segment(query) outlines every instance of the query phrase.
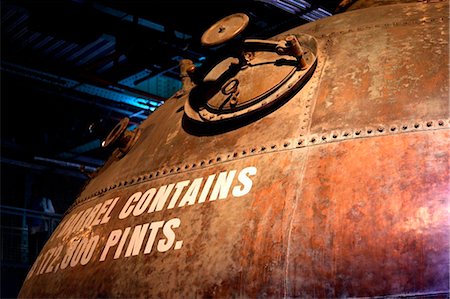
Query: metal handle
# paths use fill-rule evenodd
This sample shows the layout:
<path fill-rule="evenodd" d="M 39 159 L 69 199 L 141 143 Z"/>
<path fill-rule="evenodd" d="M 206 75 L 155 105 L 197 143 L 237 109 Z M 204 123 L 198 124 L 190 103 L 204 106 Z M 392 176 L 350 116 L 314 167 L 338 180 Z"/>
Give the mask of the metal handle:
<path fill-rule="evenodd" d="M 257 51 L 267 51 L 274 52 L 280 55 L 287 55 L 295 57 L 299 63 L 299 66 L 303 69 L 307 67 L 307 64 L 303 56 L 304 55 L 304 51 L 295 35 L 289 35 L 282 40 L 276 41 L 271 41 L 255 39 L 248 39 L 244 41 L 243 48 L 242 56 L 240 60 L 244 63 L 248 63 L 247 58 L 251 55 L 247 55 L 248 52 Z"/>

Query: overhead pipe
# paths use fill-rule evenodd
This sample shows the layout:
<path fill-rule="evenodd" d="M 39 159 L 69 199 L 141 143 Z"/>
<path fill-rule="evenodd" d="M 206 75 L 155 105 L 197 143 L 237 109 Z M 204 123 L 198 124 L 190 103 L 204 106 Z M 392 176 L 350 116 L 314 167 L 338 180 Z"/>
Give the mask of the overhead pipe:
<path fill-rule="evenodd" d="M 84 165 L 77 163 L 70 162 L 53 159 L 41 157 L 36 156 L 35 158 L 34 156 L 34 160 L 39 161 L 46 162 L 60 166 L 78 169 L 83 172 L 87 171 L 90 172 L 95 172 L 97 168 L 93 167 Z"/>
<path fill-rule="evenodd" d="M 143 91 L 127 86 L 122 84 L 109 81 L 90 75 L 90 74 L 81 73 L 78 75 L 92 83 L 97 84 L 103 87 L 111 87 L 116 88 L 120 90 L 127 91 L 145 98 L 151 98 L 161 102 L 165 102 L 167 99 L 163 97 Z"/>

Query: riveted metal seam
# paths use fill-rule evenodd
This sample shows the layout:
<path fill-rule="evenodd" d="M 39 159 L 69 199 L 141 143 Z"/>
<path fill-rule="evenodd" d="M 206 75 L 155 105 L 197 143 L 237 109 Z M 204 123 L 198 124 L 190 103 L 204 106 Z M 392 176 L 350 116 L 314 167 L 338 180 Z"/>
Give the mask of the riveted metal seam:
<path fill-rule="evenodd" d="M 431 131 L 445 130 L 450 128 L 450 119 L 437 119 L 439 120 L 417 121 L 412 121 L 397 123 L 393 123 L 389 125 L 375 125 L 362 128 L 338 130 L 333 130 L 320 134 L 311 134 L 297 138 L 288 139 L 278 144 L 276 143 L 265 145 L 255 146 L 248 148 L 237 150 L 231 153 L 226 153 L 217 155 L 211 158 L 182 165 L 164 166 L 157 169 L 145 172 L 133 177 L 120 179 L 118 183 L 115 183 L 107 187 L 101 188 L 87 196 L 78 198 L 66 212 L 65 215 L 80 204 L 93 200 L 98 196 L 103 195 L 112 190 L 119 190 L 127 187 L 178 174 L 187 173 L 200 169 L 206 169 L 210 167 L 228 162 L 238 161 L 245 158 L 272 153 L 290 151 L 295 150 L 300 148 L 311 147 L 328 143 L 347 141 L 363 138 L 372 138 L 402 134 Z"/>
<path fill-rule="evenodd" d="M 401 22 L 394 22 L 390 23 L 378 24 L 371 26 L 358 27 L 353 29 L 349 29 L 340 31 L 330 32 L 331 33 L 323 34 L 316 37 L 321 38 L 327 38 L 335 36 L 342 35 L 350 33 L 363 31 L 370 30 L 383 27 L 384 29 L 392 27 L 396 27 L 405 26 L 416 24 L 416 25 L 421 24 L 432 23 L 436 22 L 437 23 L 442 23 L 444 22 L 446 18 L 445 17 L 441 17 L 439 18 L 433 18 L 421 20 L 413 20 Z"/>

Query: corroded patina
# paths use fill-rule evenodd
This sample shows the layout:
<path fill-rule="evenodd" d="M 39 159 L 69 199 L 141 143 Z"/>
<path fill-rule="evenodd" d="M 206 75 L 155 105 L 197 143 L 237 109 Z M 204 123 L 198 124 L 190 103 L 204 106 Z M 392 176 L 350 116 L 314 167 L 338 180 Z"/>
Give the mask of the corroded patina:
<path fill-rule="evenodd" d="M 450 223 L 450 130 L 448 16 L 448 1 L 396 4 L 351 11 L 296 28 L 273 38 L 276 42 L 290 36 L 310 35 L 317 41 L 317 62 L 309 79 L 285 99 L 258 114 L 243 115 L 232 122 L 217 126 L 207 121 L 196 122 L 185 115 L 184 108 L 196 86 L 187 81 L 184 89 L 159 108 L 139 127 L 140 135 L 124 157 L 114 157 L 91 179 L 44 248 L 22 287 L 20 297 L 155 297 L 159 298 L 230 297 L 301 297 L 305 298 L 387 296 L 446 297 L 449 291 Z"/>

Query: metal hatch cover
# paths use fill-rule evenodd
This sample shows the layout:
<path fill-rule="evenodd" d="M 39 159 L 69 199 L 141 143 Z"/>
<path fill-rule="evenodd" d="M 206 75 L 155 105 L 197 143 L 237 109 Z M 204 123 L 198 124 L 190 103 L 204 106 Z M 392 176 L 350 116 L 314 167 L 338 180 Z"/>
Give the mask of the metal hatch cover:
<path fill-rule="evenodd" d="M 317 41 L 311 36 L 302 33 L 301 35 L 287 35 L 277 41 L 269 40 L 245 39 L 239 48 L 214 64 L 200 75 L 198 70 L 193 70 L 189 73 L 196 85 L 192 89 L 185 103 L 184 111 L 187 117 L 195 122 L 206 123 L 216 123 L 239 119 L 272 106 L 276 103 L 289 98 L 300 87 L 308 81 L 314 71 L 317 61 Z M 212 31 L 220 35 L 221 20 L 206 31 L 210 43 L 215 42 Z M 222 40 L 221 35 L 216 38 Z M 227 21 L 226 17 L 221 21 Z"/>
<path fill-rule="evenodd" d="M 247 26 L 249 22 L 249 18 L 246 14 L 242 13 L 237 13 L 226 17 L 220 20 L 214 24 L 208 29 L 204 33 L 201 38 L 202 45 L 211 47 L 214 46 L 219 45 L 227 41 L 232 39 L 241 33 Z"/>

